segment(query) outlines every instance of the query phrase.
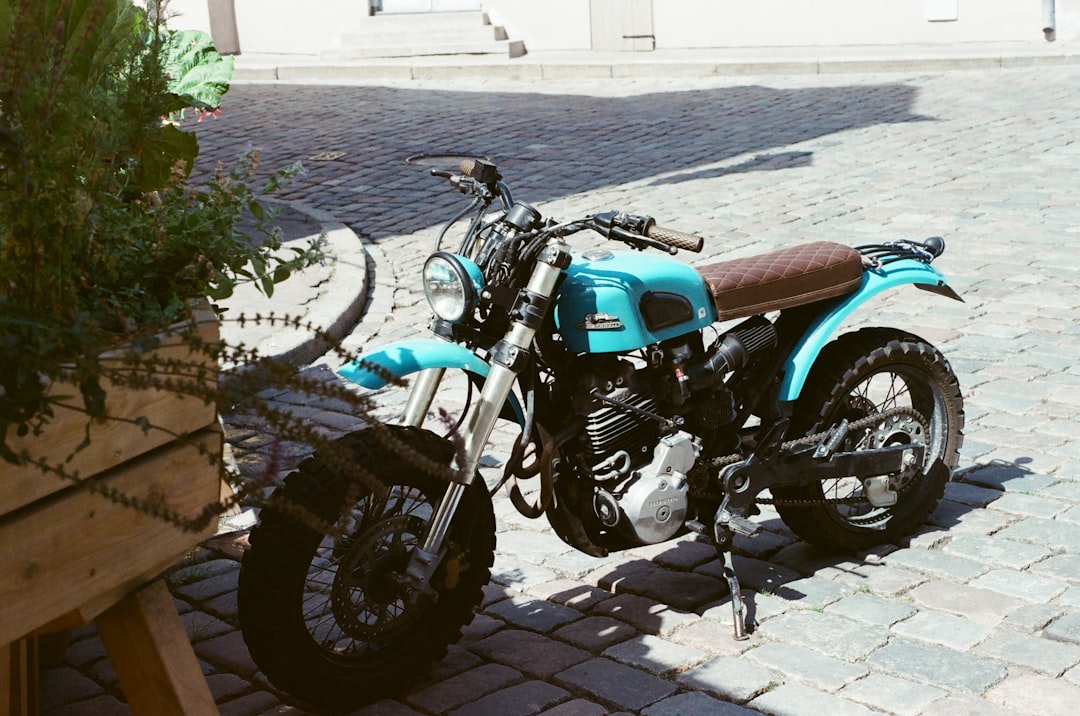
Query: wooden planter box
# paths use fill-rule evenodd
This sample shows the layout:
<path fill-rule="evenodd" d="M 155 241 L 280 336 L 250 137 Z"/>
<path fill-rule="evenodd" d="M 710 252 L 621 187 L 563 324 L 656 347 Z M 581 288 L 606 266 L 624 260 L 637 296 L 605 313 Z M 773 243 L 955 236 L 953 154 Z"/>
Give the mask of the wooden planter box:
<path fill-rule="evenodd" d="M 28 635 L 80 625 L 104 615 L 97 624 L 133 710 L 140 710 L 132 691 L 139 677 L 129 670 L 141 665 L 121 666 L 127 656 L 124 638 L 117 640 L 105 623 L 132 634 L 130 645 L 144 652 L 135 661 L 150 664 L 146 650 L 161 651 L 159 647 L 136 646 L 140 621 L 147 622 L 147 614 L 160 612 L 164 593 L 166 612 L 150 619 L 143 636 L 153 638 L 182 627 L 162 582 L 156 589 L 139 591 L 216 531 L 216 519 L 200 532 L 186 532 L 175 526 L 87 491 L 84 485 L 29 467 L 16 467 L 0 461 L 0 684 L 18 678 L 17 663 L 28 647 L 16 643 Z M 107 386 L 107 414 L 123 419 L 99 421 L 90 426 L 90 443 L 63 466 L 67 473 L 190 517 L 196 517 L 203 507 L 220 499 L 220 468 L 195 446 L 221 458 L 222 438 L 215 405 L 154 389 L 136 390 Z M 17 453 L 25 446 L 32 455 L 45 455 L 51 465 L 62 464 L 86 436 L 87 416 L 58 408 L 43 434 L 9 442 Z M 190 353 L 180 338 L 166 334 L 156 353 L 161 358 L 203 363 L 208 381 L 216 381 L 216 365 L 208 365 L 204 356 Z M 218 323 L 210 308 L 200 308 L 193 314 L 203 340 L 217 342 Z M 193 665 L 203 690 L 210 696 L 185 635 L 181 645 L 170 644 L 169 649 L 180 648 L 184 670 Z M 129 421 L 142 417 L 162 429 L 145 430 Z M 147 702 L 143 708 L 166 714 L 160 701 Z M 14 692 L 20 684 L 8 684 Z"/>

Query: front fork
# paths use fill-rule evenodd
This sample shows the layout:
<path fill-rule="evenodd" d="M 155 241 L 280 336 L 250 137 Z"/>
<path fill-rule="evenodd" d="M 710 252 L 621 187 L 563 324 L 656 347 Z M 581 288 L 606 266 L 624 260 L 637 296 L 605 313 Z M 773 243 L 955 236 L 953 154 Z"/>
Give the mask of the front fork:
<path fill-rule="evenodd" d="M 496 422 L 527 359 L 534 336 L 542 321 L 562 270 L 569 264 L 568 245 L 560 238 L 551 240 L 538 258 L 527 288 L 520 292 L 511 314 L 514 318 L 506 335 L 489 353 L 490 370 L 475 406 L 470 412 L 462 433 L 462 444 L 455 460 L 459 477 L 448 485 L 443 498 L 433 516 L 424 544 L 414 550 L 406 571 L 406 577 L 412 590 L 434 596 L 431 579 L 445 551 L 445 539 L 464 492 L 476 477 L 478 465 Z M 407 424 L 420 426 L 433 399 L 443 374 L 442 369 L 428 369 L 419 375 L 411 392 L 403 418 Z"/>

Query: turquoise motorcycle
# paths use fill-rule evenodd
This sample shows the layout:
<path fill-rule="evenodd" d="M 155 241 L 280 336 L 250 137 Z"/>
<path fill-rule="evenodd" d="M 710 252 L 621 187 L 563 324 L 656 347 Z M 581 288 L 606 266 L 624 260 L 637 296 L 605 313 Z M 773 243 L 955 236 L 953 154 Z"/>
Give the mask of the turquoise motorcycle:
<path fill-rule="evenodd" d="M 790 529 L 808 542 L 842 552 L 859 551 L 909 535 L 923 523 L 943 493 L 961 449 L 964 412 L 958 380 L 943 354 L 918 336 L 898 328 L 866 328 L 836 336 L 840 324 L 876 294 L 907 284 L 960 301 L 932 261 L 945 250 L 941 238 L 857 247 L 821 241 L 695 268 L 669 255 L 702 250 L 700 237 L 656 226 L 653 218 L 611 211 L 561 223 L 514 199 L 493 163 L 464 161 L 458 173 L 435 171 L 471 201 L 444 229 L 422 272 L 433 336 L 386 345 L 340 370 L 342 377 L 373 390 L 407 377 L 410 391 L 400 424 L 375 426 L 342 437 L 335 455 L 316 455 L 299 466 L 262 512 L 240 572 L 239 611 L 243 635 L 259 668 L 281 689 L 324 707 L 345 708 L 399 693 L 444 655 L 472 619 L 488 582 L 497 538 L 491 495 L 506 486 L 513 505 L 528 518 L 544 517 L 564 542 L 594 557 L 692 534 L 715 545 L 731 595 L 734 638 L 746 638 L 744 607 L 731 555 L 734 535 L 755 535 L 760 504 L 772 504 Z M 465 410 L 446 436 L 426 428 L 447 374 L 461 371 L 470 379 Z M 477 470 L 497 421 L 509 421 L 517 437 L 497 483 L 489 486 Z M 365 467 L 376 490 L 344 475 L 342 459 Z M 469 218 L 455 251 L 441 249 L 449 227 Z M 594 232 L 605 238 L 575 250 L 572 243 Z"/>

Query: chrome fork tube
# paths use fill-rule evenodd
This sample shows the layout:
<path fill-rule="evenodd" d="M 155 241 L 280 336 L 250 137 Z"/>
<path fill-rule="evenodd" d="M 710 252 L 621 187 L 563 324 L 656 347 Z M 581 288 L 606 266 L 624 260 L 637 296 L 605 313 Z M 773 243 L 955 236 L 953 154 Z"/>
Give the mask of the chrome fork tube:
<path fill-rule="evenodd" d="M 450 484 L 435 514 L 422 550 L 429 555 L 438 554 L 455 511 L 466 488 L 475 478 L 479 463 L 497 418 L 506 402 L 518 374 L 517 357 L 529 351 L 538 326 L 530 326 L 525 320 L 516 319 L 501 342 L 506 354 L 491 361 L 491 367 L 476 405 L 470 413 L 462 434 L 463 444 L 456 460 L 459 475 L 457 481 Z M 557 280 L 562 270 L 558 263 L 567 256 L 568 247 L 562 239 L 554 239 L 536 263 L 527 288 L 527 294 L 549 298 L 553 295 Z"/>
<path fill-rule="evenodd" d="M 402 424 L 410 426 L 421 427 L 445 372 L 444 368 L 431 368 L 422 371 L 417 375 L 411 388 L 408 400 L 402 416 Z"/>

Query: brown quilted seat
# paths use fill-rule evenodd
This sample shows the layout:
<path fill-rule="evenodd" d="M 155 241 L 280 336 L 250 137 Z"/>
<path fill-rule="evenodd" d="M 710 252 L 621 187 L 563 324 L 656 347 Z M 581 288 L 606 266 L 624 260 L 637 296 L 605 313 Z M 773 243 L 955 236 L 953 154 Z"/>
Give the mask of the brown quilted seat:
<path fill-rule="evenodd" d="M 703 266 L 698 269 L 710 289 L 720 320 L 733 319 L 782 309 L 851 293 L 860 286 L 863 270 L 861 253 L 850 247 L 832 242 L 819 241 L 750 257 Z"/>

